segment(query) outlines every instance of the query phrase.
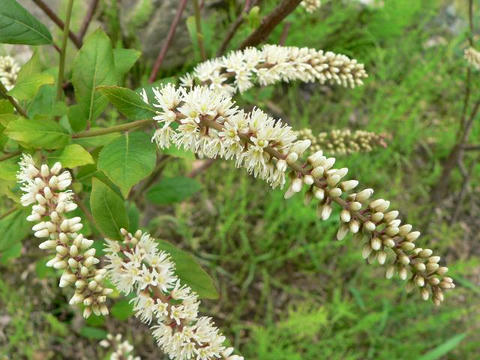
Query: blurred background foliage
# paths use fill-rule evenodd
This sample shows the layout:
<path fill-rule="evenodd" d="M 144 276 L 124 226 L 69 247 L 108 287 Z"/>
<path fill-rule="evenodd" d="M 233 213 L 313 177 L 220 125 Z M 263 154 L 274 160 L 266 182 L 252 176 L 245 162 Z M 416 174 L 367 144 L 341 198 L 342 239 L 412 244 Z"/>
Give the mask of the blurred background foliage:
<path fill-rule="evenodd" d="M 287 360 L 350 359 L 480 359 L 480 254 L 479 250 L 480 165 L 476 165 L 470 193 L 465 199 L 458 222 L 450 226 L 448 218 L 461 183 L 461 176 L 455 173 L 448 198 L 442 199 L 427 227 L 427 215 L 430 210 L 430 190 L 440 175 L 442 162 L 454 144 L 463 102 L 466 61 L 462 58 L 467 36 L 466 1 L 419 0 L 386 0 L 367 7 L 356 1 L 324 1 L 321 9 L 312 15 L 298 9 L 285 20 L 290 24 L 285 45 L 313 47 L 343 53 L 364 63 L 370 76 L 364 85 L 353 90 L 308 84 L 289 84 L 251 89 L 238 100 L 242 105 L 254 103 L 298 129 L 309 127 L 315 132 L 344 128 L 384 132 L 391 135 L 387 149 L 337 158 L 337 164 L 349 168 L 350 175 L 392 202 L 401 211 L 406 221 L 427 230 L 420 243 L 443 255 L 458 286 L 439 308 L 406 293 L 402 281 L 384 280 L 383 268 L 367 265 L 360 257 L 361 248 L 349 237 L 341 243 L 334 240 L 338 225 L 334 216 L 325 222 L 319 221 L 313 208 L 304 206 L 301 197 L 284 200 L 282 191 L 270 191 L 267 185 L 248 177 L 230 163 L 219 161 L 196 179 L 203 185 L 192 197 L 176 203 L 141 208 L 140 225 L 159 238 L 166 239 L 192 253 L 217 282 L 221 299 L 203 302 L 203 311 L 212 315 L 231 341 L 247 359 Z M 69 306 L 52 270 L 45 267 L 45 260 L 32 239 L 25 239 L 21 257 L 9 260 L 2 254 L 0 269 L 0 359 L 90 359 L 105 356 L 96 344 L 109 332 L 126 334 L 142 359 L 163 358 L 146 328 L 130 317 L 131 310 L 126 300 L 120 299 L 114 305 L 113 318 L 94 317 L 84 322 Z M 140 48 L 142 33 L 157 2 L 140 0 L 126 21 L 120 21 L 117 0 L 103 0 L 98 17 L 116 46 Z M 234 20 L 240 1 L 215 1 L 214 9 L 202 18 L 207 54 L 214 56 L 230 23 Z M 161 68 L 160 83 L 193 69 L 201 59 L 194 35 L 179 51 L 184 63 Z M 234 49 L 276 2 L 265 0 L 240 29 L 231 44 Z M 141 58 L 125 80 L 132 89 L 145 84 L 152 61 Z M 194 159 L 186 158 L 179 161 L 167 161 L 161 178 L 169 178 L 190 172 Z M 268 43 L 279 43 L 284 30 L 280 24 L 269 39 Z M 82 8 L 74 8 L 73 28 L 79 28 Z M 51 49 L 39 49 L 43 63 L 47 68 Z M 107 114 L 107 122 L 113 125 L 119 116 L 112 108 Z M 478 95 L 480 74 L 476 71 L 473 94 Z M 480 141 L 480 127 L 473 128 L 472 139 Z M 8 200 L 1 198 L 0 209 L 8 210 Z M 185 23 L 192 34 L 193 22 L 189 17 Z M 138 209 L 132 207 L 131 217 L 138 218 Z M 479 11 L 474 19 L 479 24 Z"/>

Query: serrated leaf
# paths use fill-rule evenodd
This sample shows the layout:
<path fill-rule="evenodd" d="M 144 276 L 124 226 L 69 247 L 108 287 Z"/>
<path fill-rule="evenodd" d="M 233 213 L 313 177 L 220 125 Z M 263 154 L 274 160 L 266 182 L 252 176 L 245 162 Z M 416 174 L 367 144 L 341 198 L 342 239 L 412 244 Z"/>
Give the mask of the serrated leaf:
<path fill-rule="evenodd" d="M 111 239 L 121 239 L 120 230 L 122 228 L 128 228 L 128 220 L 125 205 L 123 199 L 101 181 L 93 177 L 92 182 L 92 190 L 90 200 L 91 211 L 100 229 Z"/>
<path fill-rule="evenodd" d="M 2 0 L 2 3 L 0 7 L 0 43 L 19 44 L 33 45 L 52 44 L 52 37 L 47 27 L 40 22 L 16 1 L 14 0 Z"/>
<path fill-rule="evenodd" d="M 156 204 L 170 204 L 182 201 L 196 193 L 201 189 L 201 184 L 193 179 L 185 177 L 176 177 L 172 178 L 165 178 L 152 187 L 150 189 L 147 193 L 147 199 Z"/>
<path fill-rule="evenodd" d="M 103 85 L 116 85 L 118 78 L 115 68 L 113 51 L 110 39 L 100 28 L 86 38 L 84 44 L 77 54 L 75 58 L 72 70 L 72 81 L 80 111 L 83 117 L 81 121 L 76 121 L 72 126 L 75 131 L 83 130 L 88 121 L 93 122 L 104 110 L 108 102 L 107 98 L 102 94 L 95 91 L 96 87 Z"/>
<path fill-rule="evenodd" d="M 113 105 L 123 114 L 129 119 L 132 120 L 149 119 L 155 117 L 155 111 L 152 106 L 144 102 L 140 95 L 129 89 L 116 86 L 100 86 L 96 88 L 100 93 L 104 94 Z"/>
<path fill-rule="evenodd" d="M 30 233 L 30 229 L 31 225 L 26 219 L 28 215 L 28 211 L 25 209 L 19 209 L 10 214 L 4 218 L 0 220 L 0 251 L 4 251 L 15 245 L 15 244 L 20 242 Z"/>
<path fill-rule="evenodd" d="M 62 148 L 69 142 L 70 138 L 69 134 L 55 121 L 48 119 L 31 119 L 19 118 L 19 119 L 9 122 L 5 130 L 5 134 L 10 138 L 22 144 L 23 146 L 32 148 L 55 149 Z"/>
<path fill-rule="evenodd" d="M 159 239 L 158 243 L 160 249 L 170 254 L 175 264 L 176 273 L 182 282 L 189 286 L 198 294 L 200 298 L 211 299 L 218 299 L 218 293 L 213 281 L 206 271 L 199 265 L 191 255 L 179 249 L 170 243 Z"/>
<path fill-rule="evenodd" d="M 132 68 L 135 63 L 139 58 L 141 54 L 141 52 L 137 50 L 133 49 L 116 48 L 114 51 L 114 57 L 115 67 L 117 72 L 120 77 L 122 77 Z"/>
<path fill-rule="evenodd" d="M 123 321 L 127 319 L 134 313 L 133 309 L 133 305 L 127 300 L 123 299 L 118 301 L 112 306 L 111 310 L 111 314 L 117 319 Z"/>
<path fill-rule="evenodd" d="M 139 132 L 133 133 L 127 133 L 105 146 L 99 154 L 98 163 L 98 169 L 104 172 L 111 181 L 119 187 L 124 197 L 127 198 L 131 188 L 140 181 L 151 173 L 155 167 L 156 153 L 156 147 L 151 143 L 149 135 Z"/>
<path fill-rule="evenodd" d="M 79 144 L 70 144 L 60 151 L 49 156 L 49 162 L 53 163 L 57 161 L 61 163 L 63 167 L 68 168 L 74 168 L 76 167 L 94 163 L 94 160 L 90 153 Z"/>

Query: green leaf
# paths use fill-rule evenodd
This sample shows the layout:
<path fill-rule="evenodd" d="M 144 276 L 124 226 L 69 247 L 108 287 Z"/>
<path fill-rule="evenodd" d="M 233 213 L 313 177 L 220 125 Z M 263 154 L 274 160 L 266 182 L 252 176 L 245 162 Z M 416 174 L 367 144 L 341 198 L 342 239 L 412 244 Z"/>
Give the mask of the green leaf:
<path fill-rule="evenodd" d="M 77 54 L 73 64 L 72 75 L 72 81 L 75 91 L 76 98 L 83 118 L 82 121 L 77 121 L 75 126 L 72 126 L 76 132 L 85 128 L 87 121 L 93 122 L 104 110 L 108 102 L 107 98 L 102 94 L 95 91 L 96 87 L 103 85 L 116 85 L 118 77 L 115 68 L 113 51 L 110 39 L 100 28 L 86 38 L 84 44 Z"/>
<path fill-rule="evenodd" d="M 435 360 L 440 359 L 449 352 L 457 347 L 464 338 L 465 338 L 466 334 L 460 334 L 455 336 L 454 336 L 449 339 L 442 344 L 420 357 L 418 360 Z"/>
<path fill-rule="evenodd" d="M 12 104 L 11 104 L 9 100 L 5 99 L 0 99 L 0 114 L 9 114 L 13 113 L 14 109 Z"/>
<path fill-rule="evenodd" d="M 65 102 L 59 101 L 56 100 L 56 87 L 53 85 L 45 85 L 40 87 L 36 95 L 26 109 L 29 116 L 32 118 L 38 115 L 49 116 L 64 116 L 67 112 L 67 107 Z"/>
<path fill-rule="evenodd" d="M 46 264 L 50 259 L 51 258 L 42 258 L 37 261 L 35 265 L 35 269 L 37 277 L 41 279 L 50 278 L 56 277 L 56 273 L 54 269 L 51 267 L 47 267 Z"/>
<path fill-rule="evenodd" d="M 168 242 L 159 239 L 158 243 L 160 249 L 170 254 L 175 264 L 176 272 L 181 281 L 191 287 L 193 291 L 197 292 L 200 298 L 211 299 L 217 299 L 219 295 L 212 279 L 207 273 L 195 260 L 191 255 L 177 248 Z"/>
<path fill-rule="evenodd" d="M 16 182 L 16 174 L 19 170 L 19 164 L 18 166 L 19 156 L 17 156 L 6 160 L 0 161 L 0 179 L 7 181 L 11 181 Z"/>
<path fill-rule="evenodd" d="M 46 26 L 41 23 L 16 1 L 14 0 L 2 0 L 2 3 L 0 7 L 0 43 L 19 44 L 33 45 L 52 44 L 52 37 Z"/>
<path fill-rule="evenodd" d="M 22 248 L 22 243 L 18 242 L 4 251 L 1 252 L 0 260 L 0 264 L 6 264 L 9 260 L 14 259 L 20 257 Z"/>
<path fill-rule="evenodd" d="M 161 152 L 168 155 L 179 158 L 183 158 L 189 160 L 195 160 L 195 156 L 193 152 L 191 151 L 184 150 L 183 148 L 179 148 L 173 145 L 173 144 L 168 148 L 162 149 Z"/>
<path fill-rule="evenodd" d="M 124 197 L 127 198 L 130 191 L 131 187 L 150 174 L 153 170 L 155 166 L 156 154 L 156 147 L 151 143 L 149 135 L 139 132 L 128 133 L 105 146 L 99 154 L 98 163 L 98 169 L 104 172 L 111 181 L 119 187 Z"/>
<path fill-rule="evenodd" d="M 80 331 L 80 335 L 86 338 L 98 340 L 105 339 L 107 335 L 107 333 L 105 330 L 93 327 L 85 326 L 83 327 L 82 327 Z"/>
<path fill-rule="evenodd" d="M 69 134 L 55 121 L 48 119 L 30 119 L 20 118 L 16 120 L 9 122 L 6 128 L 5 133 L 8 137 L 27 147 L 49 149 L 56 149 L 64 147 L 69 142 L 70 138 Z"/>
<path fill-rule="evenodd" d="M 112 306 L 111 311 L 112 315 L 117 319 L 123 321 L 127 319 L 134 313 L 133 310 L 133 306 L 127 299 L 123 299 L 118 301 Z"/>
<path fill-rule="evenodd" d="M 152 106 L 144 102 L 139 94 L 129 89 L 116 86 L 101 86 L 96 89 L 106 96 L 117 109 L 131 120 L 137 120 L 153 118 L 155 115 L 155 111 Z"/>
<path fill-rule="evenodd" d="M 61 162 L 62 166 L 66 168 L 73 168 L 89 164 L 94 164 L 94 160 L 90 153 L 80 145 L 76 144 L 70 144 L 63 149 L 49 156 L 49 163 L 53 163 L 58 161 Z"/>
<path fill-rule="evenodd" d="M 125 205 L 123 199 L 110 188 L 101 181 L 93 177 L 92 182 L 92 190 L 90 200 L 91 211 L 100 229 L 111 239 L 121 239 L 120 230 L 122 228 L 128 228 L 128 220 Z"/>
<path fill-rule="evenodd" d="M 167 178 L 163 179 L 151 188 L 147 193 L 147 198 L 152 202 L 156 204 L 170 204 L 182 201 L 196 193 L 201 189 L 201 184 L 193 179 L 185 177 L 175 177 L 173 178 Z"/>
<path fill-rule="evenodd" d="M 25 209 L 19 209 L 10 214 L 4 218 L 0 220 L 0 251 L 4 252 L 3 251 L 11 247 L 20 242 L 30 233 L 30 229 L 31 225 L 26 219 L 28 215 L 28 211 Z"/>
<path fill-rule="evenodd" d="M 75 138 L 72 140 L 73 142 L 88 148 L 89 147 L 98 147 L 105 146 L 122 135 L 119 133 L 111 133 L 103 135 L 91 137 L 78 138 Z M 90 128 L 94 130 L 99 128 Z"/>
<path fill-rule="evenodd" d="M 46 84 L 53 84 L 55 80 L 51 74 L 41 72 L 41 66 L 38 54 L 36 51 L 30 59 L 21 69 L 19 73 L 13 89 L 9 91 L 9 94 L 19 100 L 26 100 L 33 99 L 40 87 Z"/>
<path fill-rule="evenodd" d="M 129 49 L 117 48 L 113 50 L 114 52 L 114 58 L 115 66 L 117 73 L 119 77 L 123 77 L 133 66 L 140 56 L 141 52 L 134 49 Z"/>

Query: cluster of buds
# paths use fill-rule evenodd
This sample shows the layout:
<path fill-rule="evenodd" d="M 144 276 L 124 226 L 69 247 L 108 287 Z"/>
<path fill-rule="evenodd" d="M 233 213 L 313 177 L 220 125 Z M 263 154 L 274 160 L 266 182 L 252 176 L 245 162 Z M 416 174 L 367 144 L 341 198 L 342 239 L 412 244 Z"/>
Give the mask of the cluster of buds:
<path fill-rule="evenodd" d="M 141 360 L 141 357 L 133 355 L 134 346 L 127 340 L 122 341 L 122 334 L 113 335 L 111 334 L 107 334 L 107 338 L 101 341 L 100 341 L 99 345 L 104 348 L 112 351 L 110 355 L 110 360 Z"/>
<path fill-rule="evenodd" d="M 465 50 L 464 55 L 464 56 L 468 63 L 474 67 L 475 69 L 480 70 L 480 52 L 473 48 L 474 47 L 470 47 Z"/>
<path fill-rule="evenodd" d="M 343 239 L 350 231 L 357 238 L 365 240 L 364 255 L 370 262 L 377 261 L 388 266 L 387 277 L 391 277 L 396 270 L 402 279 L 407 279 L 410 273 L 410 284 L 414 284 L 419 288 L 424 299 L 432 298 L 435 304 L 439 304 L 443 299 L 443 290 L 455 287 L 452 279 L 445 276 L 447 268 L 439 265 L 440 258 L 433 255 L 431 250 L 417 247 L 415 243 L 420 233 L 412 230 L 412 226 L 408 224 L 402 226 L 398 211 L 388 210 L 390 203 L 384 199 L 370 200 L 374 190 L 366 189 L 356 193 L 351 192 L 359 185 L 357 180 L 342 180 L 348 173 L 348 168 L 334 169 L 335 158 L 324 156 L 320 150 L 309 156 L 305 162 L 301 162 L 302 155 L 310 145 L 310 140 L 296 141 L 296 137 L 292 130 L 282 125 L 281 121 L 275 121 L 257 109 L 248 114 L 234 107 L 233 101 L 220 93 L 201 87 L 182 92 L 169 85 L 163 88 L 155 90 L 157 102 L 156 106 L 162 110 L 155 119 L 168 128 L 168 134 L 177 144 L 195 152 L 211 157 L 235 158 L 238 166 L 244 166 L 253 174 L 265 179 L 272 184 L 281 186 L 285 183 L 284 175 L 289 169 L 291 181 L 284 198 L 289 198 L 303 189 L 304 185 L 308 187 L 305 196 L 306 203 L 316 198 L 319 217 L 325 220 L 331 216 L 333 202 L 338 204 L 343 208 L 340 214 L 341 224 L 337 236 L 338 240 Z M 169 126 L 172 121 L 180 124 L 175 131 Z M 282 174 L 282 181 L 278 181 L 278 172 Z"/>
<path fill-rule="evenodd" d="M 321 6 L 321 1 L 319 0 L 304 0 L 301 2 L 301 6 L 309 13 L 312 13 L 319 9 Z"/>
<path fill-rule="evenodd" d="M 75 290 L 74 294 L 70 300 L 70 304 L 84 304 L 83 316 L 87 319 L 92 313 L 107 315 L 109 310 L 106 305 L 107 295 L 113 291 L 102 285 L 106 270 L 96 268 L 99 261 L 95 256 L 95 249 L 91 247 L 93 242 L 79 233 L 83 226 L 80 217 L 67 218 L 66 214 L 76 209 L 77 205 L 73 200 L 73 193 L 68 189 L 72 180 L 70 173 L 62 170 L 61 164 L 57 162 L 51 168 L 45 164 L 37 168 L 31 156 L 23 154 L 20 164 L 20 170 L 17 175 L 18 180 L 24 193 L 20 200 L 23 206 L 32 206 L 32 213 L 27 217 L 28 221 L 37 222 L 32 228 L 36 237 L 45 240 L 39 245 L 40 249 L 55 251 L 55 256 L 47 262 L 47 266 L 63 271 L 59 283 L 60 287 L 74 286 Z"/>
<path fill-rule="evenodd" d="M 196 85 L 206 85 L 211 89 L 228 93 L 243 92 L 254 86 L 256 82 L 263 86 L 273 84 L 281 81 L 288 82 L 294 81 L 327 83 L 353 87 L 363 84 L 363 79 L 368 77 L 363 65 L 344 55 L 308 48 L 286 47 L 275 45 L 265 45 L 262 49 L 250 48 L 233 52 L 223 57 L 210 60 L 197 65 L 192 74 L 188 74 L 181 79 L 182 86 L 190 88 Z"/>
<path fill-rule="evenodd" d="M 387 144 L 388 135 L 360 130 L 352 131 L 350 129 L 334 130 L 327 132 L 320 132 L 316 137 L 310 128 L 306 128 L 295 132 L 300 139 L 306 139 L 310 140 L 312 144 L 310 148 L 312 152 L 322 150 L 331 155 L 349 155 L 353 153 L 366 152 L 370 152 L 379 147 L 386 148 Z"/>
<path fill-rule="evenodd" d="M 320 151 L 311 155 L 304 164 L 289 164 L 294 170 L 291 175 L 293 179 L 285 195 L 288 198 L 301 191 L 304 183 L 309 187 L 305 195 L 306 204 L 315 198 L 318 202 L 318 216 L 323 220 L 328 219 L 332 212 L 332 204 L 335 203 L 341 206 L 340 219 L 341 224 L 336 236 L 338 240 L 342 240 L 348 233 L 352 233 L 356 239 L 364 243 L 362 255 L 370 263 L 376 262 L 387 266 L 386 277 L 391 278 L 396 271 L 402 280 L 409 278 L 408 289 L 418 288 L 424 301 L 431 297 L 436 306 L 443 302 L 443 290 L 454 288 L 453 280 L 445 275 L 449 269 L 439 264 L 441 257 L 433 255 L 432 249 L 422 249 L 415 244 L 421 232 L 413 231 L 411 224 L 402 224 L 398 211 L 389 209 L 390 202 L 383 199 L 371 199 L 374 191 L 370 189 L 365 189 L 358 192 L 351 192 L 359 185 L 357 180 L 343 180 L 348 172 L 347 168 L 337 169 L 333 168 L 336 159 L 332 157 L 328 158 Z"/>
<path fill-rule="evenodd" d="M 16 82 L 18 74 L 20 70 L 20 67 L 16 61 L 12 57 L 8 56 L 0 56 L 0 82 L 4 85 L 7 90 L 11 90 L 14 86 Z"/>
<path fill-rule="evenodd" d="M 159 346 L 171 359 L 186 360 L 192 359 L 199 360 L 211 360 L 215 359 L 230 360 L 243 360 L 242 356 L 232 355 L 233 348 L 228 348 L 223 345 L 225 338 L 214 325 L 211 318 L 198 315 L 199 304 L 198 295 L 189 287 L 181 283 L 175 273 L 175 266 L 168 254 L 159 250 L 156 241 L 147 234 L 138 231 L 134 234 L 129 233 L 124 229 L 120 229 L 125 239 L 122 243 L 107 239 L 106 257 L 109 277 L 119 290 L 126 294 L 134 292 L 135 296 L 132 300 L 136 316 L 142 321 L 148 324 L 155 323 L 152 327 L 153 335 Z"/>

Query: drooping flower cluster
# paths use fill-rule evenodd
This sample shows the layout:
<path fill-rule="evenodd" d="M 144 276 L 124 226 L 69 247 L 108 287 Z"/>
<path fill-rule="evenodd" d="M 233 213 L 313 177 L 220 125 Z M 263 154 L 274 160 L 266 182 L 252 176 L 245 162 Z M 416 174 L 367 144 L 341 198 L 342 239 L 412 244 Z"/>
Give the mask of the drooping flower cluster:
<path fill-rule="evenodd" d="M 7 90 L 11 90 L 14 86 L 16 82 L 18 74 L 20 70 L 20 67 L 16 61 L 12 57 L 8 56 L 0 56 L 0 82 L 4 85 Z"/>
<path fill-rule="evenodd" d="M 239 110 L 227 94 L 204 87 L 196 87 L 191 90 L 176 89 L 173 85 L 169 84 L 160 89 L 154 89 L 156 103 L 152 104 L 161 110 L 154 119 L 159 122 L 160 128 L 155 132 L 154 139 L 161 149 L 167 147 L 172 143 L 206 157 L 212 158 L 221 157 L 227 159 L 235 159 L 237 167 L 244 167 L 251 174 L 267 181 L 272 187 L 281 186 L 285 183 L 285 173 L 287 166 L 287 161 L 296 160 L 310 144 L 309 140 L 297 141 L 294 133 L 290 127 L 278 122 L 259 109 L 255 109 L 249 113 Z M 174 121 L 180 124 L 175 131 L 171 125 Z"/>
<path fill-rule="evenodd" d="M 265 45 L 262 49 L 250 48 L 240 51 L 234 51 L 223 57 L 209 60 L 198 65 L 192 74 L 188 74 L 181 79 L 183 87 L 191 87 L 195 85 L 208 85 L 210 89 L 218 90 L 232 94 L 236 92 L 244 92 L 253 86 L 256 82 L 263 86 L 282 81 L 288 82 L 294 81 L 327 83 L 353 87 L 364 84 L 362 80 L 368 76 L 363 65 L 344 55 L 308 48 L 286 47 L 275 45 Z"/>
<path fill-rule="evenodd" d="M 238 166 L 244 166 L 253 174 L 266 180 L 273 185 L 283 185 L 287 168 L 291 182 L 285 194 L 286 199 L 302 191 L 305 184 L 308 188 L 304 196 L 307 203 L 316 198 L 319 217 L 325 220 L 331 216 L 333 202 L 342 207 L 340 215 L 341 224 L 337 236 L 340 241 L 350 232 L 358 239 L 364 242 L 363 256 L 370 262 L 378 261 L 382 265 L 388 265 L 387 277 L 391 277 L 396 271 L 404 281 L 410 276 L 409 287 L 416 284 L 425 300 L 431 297 L 437 306 L 443 299 L 443 290 L 453 288 L 453 280 L 445 275 L 448 269 L 439 265 L 440 257 L 434 256 L 432 250 L 417 247 L 415 243 L 420 234 L 409 224 L 402 224 L 397 210 L 389 210 L 390 202 L 382 199 L 370 200 L 374 190 L 366 189 L 354 194 L 350 192 L 359 185 L 357 180 L 342 181 L 349 169 L 334 169 L 335 158 L 325 156 L 319 151 L 309 156 L 305 162 L 297 161 L 310 145 L 310 140 L 296 141 L 292 130 L 257 109 L 248 114 L 239 110 L 227 96 L 204 87 L 198 87 L 188 91 L 180 91 L 169 85 L 155 90 L 157 105 L 162 111 L 155 118 L 165 127 L 174 122 L 180 124 L 177 129 L 161 130 L 154 136 L 161 147 L 167 146 L 170 140 L 195 152 L 211 157 L 235 158 Z"/>
<path fill-rule="evenodd" d="M 210 317 L 199 316 L 198 312 L 199 302 L 197 294 L 189 287 L 181 283 L 175 273 L 175 266 L 168 254 L 158 249 L 156 241 L 147 234 L 143 234 L 140 230 L 133 235 L 122 229 L 124 239 L 122 243 L 115 241 L 107 240 L 106 256 L 108 263 L 107 267 L 109 277 L 121 292 L 128 294 L 133 291 L 136 295 L 132 300 L 136 316 L 142 321 L 148 324 L 152 324 L 153 335 L 161 349 L 172 359 L 185 360 L 191 359 L 202 360 L 216 359 L 233 360 L 243 360 L 242 356 L 232 355 L 233 348 L 228 348 L 223 345 L 225 338 L 214 325 Z"/>
<path fill-rule="evenodd" d="M 320 132 L 316 137 L 310 128 L 306 128 L 295 132 L 300 139 L 307 139 L 311 141 L 312 145 L 309 149 L 313 152 L 321 150 L 331 155 L 347 155 L 360 152 L 370 152 L 379 147 L 384 148 L 388 146 L 386 141 L 388 137 L 386 134 L 378 134 L 371 132 L 361 130 L 351 131 L 350 129 L 334 130 L 327 132 Z"/>
<path fill-rule="evenodd" d="M 319 0 L 304 0 L 301 2 L 301 6 L 309 13 L 312 13 L 319 9 L 321 6 L 321 1 Z"/>
<path fill-rule="evenodd" d="M 465 50 L 464 55 L 464 56 L 468 63 L 474 67 L 475 69 L 480 70 L 480 52 L 473 48 L 474 47 L 470 47 Z"/>
<path fill-rule="evenodd" d="M 37 222 L 32 228 L 35 236 L 45 240 L 39 245 L 40 249 L 55 251 L 55 256 L 47 262 L 47 266 L 64 271 L 59 281 L 59 287 L 74 286 L 75 292 L 70 300 L 70 304 L 84 304 L 84 317 L 88 318 L 92 312 L 98 315 L 105 315 L 109 313 L 106 304 L 107 295 L 113 291 L 102 285 L 106 269 L 97 269 L 95 265 L 100 261 L 95 256 L 96 249 L 92 248 L 93 240 L 89 240 L 79 233 L 83 226 L 80 217 L 67 218 L 67 213 L 74 211 L 78 206 L 73 200 L 73 193 L 68 189 L 72 180 L 70 173 L 62 170 L 61 164 L 57 162 L 50 169 L 45 163 L 38 169 L 31 156 L 24 154 L 20 162 L 20 170 L 16 176 L 24 194 L 20 199 L 23 206 L 32 206 L 32 213 L 27 217 L 28 221 Z"/>
<path fill-rule="evenodd" d="M 110 360 L 141 360 L 140 356 L 135 356 L 133 353 L 134 348 L 132 344 L 127 340 L 122 341 L 122 334 L 113 335 L 111 334 L 107 334 L 107 338 L 101 341 L 100 341 L 99 345 L 104 348 L 112 351 L 110 356 Z"/>

